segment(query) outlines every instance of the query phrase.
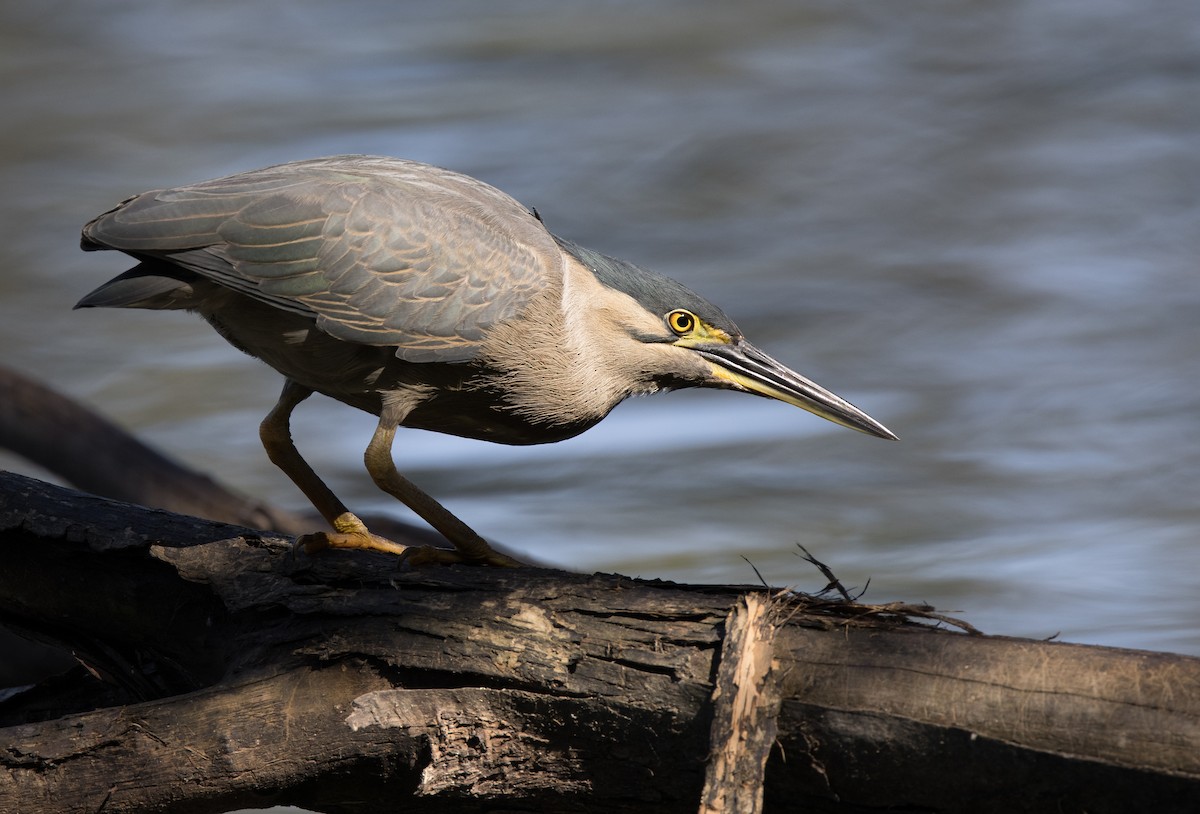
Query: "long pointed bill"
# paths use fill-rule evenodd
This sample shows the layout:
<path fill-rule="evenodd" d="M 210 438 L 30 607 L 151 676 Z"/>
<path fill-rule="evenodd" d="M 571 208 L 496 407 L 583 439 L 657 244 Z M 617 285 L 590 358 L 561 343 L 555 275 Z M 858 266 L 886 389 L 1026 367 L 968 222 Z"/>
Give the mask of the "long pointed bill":
<path fill-rule="evenodd" d="M 731 344 L 711 343 L 691 347 L 712 364 L 714 376 L 730 384 L 731 389 L 738 389 L 791 404 L 840 425 L 868 434 L 887 439 L 897 439 L 896 435 L 870 416 L 847 401 L 788 368 L 747 342 L 741 341 Z"/>

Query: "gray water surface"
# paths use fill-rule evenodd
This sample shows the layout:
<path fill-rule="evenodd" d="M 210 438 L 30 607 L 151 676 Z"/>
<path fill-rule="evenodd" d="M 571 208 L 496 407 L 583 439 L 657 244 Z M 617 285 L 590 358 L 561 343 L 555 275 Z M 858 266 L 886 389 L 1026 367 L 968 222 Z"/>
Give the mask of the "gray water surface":
<path fill-rule="evenodd" d="M 354 152 L 407 156 L 479 176 L 538 209 L 555 233 L 676 277 L 721 305 L 757 345 L 868 410 L 903 438 L 894 444 L 849 432 L 782 404 L 725 393 L 676 393 L 627 403 L 590 433 L 555 446 L 515 449 L 402 430 L 395 451 L 400 467 L 484 534 L 557 565 L 687 581 L 754 582 L 749 560 L 771 583 L 815 591 L 824 581 L 795 551 L 800 542 L 873 601 L 928 601 L 990 632 L 1200 654 L 1200 369 L 1200 148 L 1200 21 L 1191 3 L 1075 0 L 975 3 L 707 2 L 325 3 L 141 2 L 6 4 L 0 11 L 1 348 L 4 362 L 82 399 L 176 457 L 270 501 L 302 508 L 303 498 L 260 452 L 256 425 L 278 395 L 279 377 L 228 346 L 200 320 L 178 313 L 70 311 L 79 296 L 126 267 L 120 257 L 77 251 L 81 223 L 130 194 L 302 157 Z M 364 510 L 401 510 L 374 490 L 360 463 L 373 418 L 314 399 L 296 417 L 298 444 L 348 503 Z"/>

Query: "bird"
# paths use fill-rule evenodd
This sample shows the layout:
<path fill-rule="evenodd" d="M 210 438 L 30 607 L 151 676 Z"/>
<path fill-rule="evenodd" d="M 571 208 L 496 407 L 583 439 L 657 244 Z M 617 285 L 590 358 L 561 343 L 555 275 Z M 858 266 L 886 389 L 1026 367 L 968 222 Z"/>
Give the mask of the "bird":
<path fill-rule="evenodd" d="M 188 185 L 136 194 L 88 222 L 82 229 L 82 250 L 119 250 L 138 264 L 87 294 L 75 306 L 195 311 L 232 345 L 269 365 L 285 377 L 281 395 L 260 425 L 260 438 L 270 460 L 286 473 L 332 528 L 297 538 L 306 551 L 345 547 L 398 554 L 413 566 L 439 562 L 519 566 L 397 470 L 392 448 L 398 426 L 512 445 L 555 443 L 592 428 L 626 397 L 696 387 L 736 391 L 782 401 L 854 430 L 889 440 L 897 436 L 868 414 L 756 348 L 719 308 L 674 280 L 551 234 L 538 212 L 483 181 L 440 167 L 401 158 L 345 155 L 289 162 Z M 316 392 L 379 417 L 363 456 L 375 485 L 409 507 L 455 547 L 406 546 L 373 534 L 318 476 L 293 443 L 289 419 L 297 406 Z"/>

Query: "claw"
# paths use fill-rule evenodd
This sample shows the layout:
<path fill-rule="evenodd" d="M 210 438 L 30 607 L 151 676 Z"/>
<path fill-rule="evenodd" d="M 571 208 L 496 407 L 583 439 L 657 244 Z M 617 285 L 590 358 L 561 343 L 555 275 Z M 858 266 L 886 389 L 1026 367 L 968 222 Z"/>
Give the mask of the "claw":
<path fill-rule="evenodd" d="M 347 511 L 333 521 L 334 531 L 328 532 L 322 531 L 297 537 L 296 545 L 310 555 L 331 548 L 354 549 L 386 553 L 400 556 L 400 562 L 414 568 L 432 564 L 444 565 L 461 563 L 499 567 L 520 567 L 522 563 L 487 546 L 480 556 L 468 557 L 458 550 L 428 546 L 406 546 L 371 533 L 358 517 Z"/>

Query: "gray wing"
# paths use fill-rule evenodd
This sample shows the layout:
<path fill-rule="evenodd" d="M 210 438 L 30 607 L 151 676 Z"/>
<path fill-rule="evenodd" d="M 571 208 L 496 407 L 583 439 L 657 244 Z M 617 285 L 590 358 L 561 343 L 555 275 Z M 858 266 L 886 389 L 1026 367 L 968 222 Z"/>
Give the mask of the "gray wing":
<path fill-rule="evenodd" d="M 464 361 L 474 358 L 477 344 L 494 324 L 518 315 L 532 296 L 561 275 L 562 252 L 539 221 L 511 197 L 473 178 L 413 162 L 372 157 L 339 157 L 282 165 L 170 190 L 145 193 L 96 218 L 84 228 L 84 248 L 114 248 L 136 256 L 162 259 L 282 309 L 313 316 L 321 329 L 340 339 L 372 345 L 396 345 L 398 357 L 413 362 Z"/>

